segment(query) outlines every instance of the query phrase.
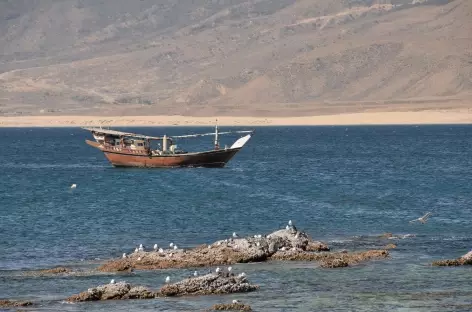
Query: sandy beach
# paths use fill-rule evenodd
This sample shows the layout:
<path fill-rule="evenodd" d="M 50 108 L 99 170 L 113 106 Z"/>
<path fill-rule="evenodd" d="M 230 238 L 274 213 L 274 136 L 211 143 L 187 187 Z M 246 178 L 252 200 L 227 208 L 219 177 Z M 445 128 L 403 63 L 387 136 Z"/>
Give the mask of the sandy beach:
<path fill-rule="evenodd" d="M 224 126 L 266 126 L 335 125 L 371 125 L 434 124 L 472 124 L 472 112 L 468 109 L 459 109 L 457 110 L 443 110 L 408 112 L 369 112 L 345 114 L 293 117 L 237 117 L 223 116 L 203 117 L 177 116 L 44 116 L 0 117 L 0 127 L 60 127 L 103 126 L 207 126 L 214 125 L 217 118 L 218 124 Z"/>

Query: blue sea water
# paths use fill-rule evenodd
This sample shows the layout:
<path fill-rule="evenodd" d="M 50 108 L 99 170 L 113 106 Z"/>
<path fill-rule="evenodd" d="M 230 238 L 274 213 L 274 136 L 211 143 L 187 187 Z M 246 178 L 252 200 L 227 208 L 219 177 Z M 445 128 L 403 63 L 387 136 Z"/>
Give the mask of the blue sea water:
<path fill-rule="evenodd" d="M 236 298 L 251 305 L 255 311 L 472 311 L 472 267 L 439 268 L 429 266 L 433 260 L 457 258 L 472 249 L 472 126 L 446 126 L 259 127 L 250 142 L 223 169 L 113 169 L 102 153 L 83 143 L 91 134 L 78 128 L 0 128 L 2 143 L 0 150 L 0 298 L 33 300 L 39 304 L 33 311 L 201 311 L 216 303 L 229 302 Z M 37 277 L 25 275 L 26 271 L 62 265 L 80 268 L 92 268 L 104 260 L 132 251 L 139 243 L 167 245 L 172 241 L 182 247 L 190 247 L 228 237 L 235 231 L 243 235 L 264 234 L 284 227 L 289 219 L 313 237 L 326 242 L 334 249 L 360 250 L 378 248 L 392 241 L 399 246 L 391 251 L 391 259 L 366 263 L 355 267 L 331 270 L 319 268 L 316 263 L 282 262 L 236 265 L 233 270 L 246 272 L 251 282 L 261 285 L 260 291 L 247 294 L 138 301 L 64 304 L 64 298 L 115 278 L 159 289 L 168 274 L 175 280 L 188 276 L 193 270 L 138 271 L 127 275 L 102 274 L 64 277 Z M 209 128 L 172 128 L 125 129 L 153 135 L 207 132 Z M 196 150 L 211 147 L 212 137 L 177 142 L 183 149 Z M 385 232 L 410 236 L 386 242 L 375 237 Z M 425 225 L 408 223 L 428 211 L 434 214 Z M 238 137 L 224 136 L 222 144 L 230 145 Z M 78 189 L 69 189 L 74 182 Z"/>

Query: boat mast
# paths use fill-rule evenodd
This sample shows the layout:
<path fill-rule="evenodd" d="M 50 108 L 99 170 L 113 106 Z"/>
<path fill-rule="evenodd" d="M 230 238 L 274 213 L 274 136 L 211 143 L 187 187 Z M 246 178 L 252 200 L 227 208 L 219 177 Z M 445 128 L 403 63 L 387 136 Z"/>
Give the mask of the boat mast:
<path fill-rule="evenodd" d="M 218 150 L 219 149 L 218 136 L 218 129 L 217 120 L 216 118 L 215 133 L 215 140 L 214 142 L 215 150 Z"/>

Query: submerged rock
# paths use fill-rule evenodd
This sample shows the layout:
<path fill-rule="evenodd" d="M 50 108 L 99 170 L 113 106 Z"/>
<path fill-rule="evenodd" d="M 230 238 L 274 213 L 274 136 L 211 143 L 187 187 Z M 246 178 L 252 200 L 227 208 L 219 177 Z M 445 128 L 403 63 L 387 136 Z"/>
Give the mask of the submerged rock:
<path fill-rule="evenodd" d="M 322 267 L 329 268 L 344 267 L 375 259 L 381 259 L 386 258 L 390 255 L 387 250 L 372 250 L 360 252 L 351 252 L 321 253 L 313 253 L 300 250 L 291 250 L 287 251 L 280 251 L 273 255 L 270 259 L 289 261 L 319 261 Z"/>
<path fill-rule="evenodd" d="M 89 289 L 77 295 L 74 295 L 68 298 L 67 301 L 72 302 L 97 301 L 102 300 L 136 299 L 148 299 L 155 298 L 155 294 L 153 292 L 142 286 L 132 286 L 131 284 L 124 282 L 117 282 L 119 283 L 111 284 L 101 285 L 97 287 Z"/>
<path fill-rule="evenodd" d="M 457 266 L 468 265 L 472 265 L 472 251 L 469 251 L 468 253 L 456 259 L 448 260 L 443 260 L 435 261 L 431 264 L 434 266 Z"/>
<path fill-rule="evenodd" d="M 336 258 L 332 259 L 325 259 L 321 261 L 320 266 L 324 268 L 333 268 L 346 267 L 350 264 L 343 259 L 339 258 Z"/>
<path fill-rule="evenodd" d="M 283 229 L 272 233 L 266 236 L 258 235 L 253 237 L 241 238 L 232 238 L 218 241 L 210 245 L 204 245 L 188 250 L 178 250 L 168 249 L 160 251 L 138 251 L 131 254 L 124 258 L 109 261 L 98 268 L 99 271 L 106 272 L 110 272 L 125 271 L 135 269 L 158 269 L 199 267 L 265 261 L 281 249 L 295 249 L 315 251 L 329 250 L 328 246 L 320 242 L 316 242 L 310 239 L 305 233 L 289 229 Z"/>
<path fill-rule="evenodd" d="M 172 297 L 176 296 L 199 295 L 227 294 L 232 293 L 250 292 L 257 290 L 259 286 L 250 284 L 245 276 L 240 275 L 236 276 L 232 273 L 212 273 L 198 277 L 188 278 L 175 284 L 168 284 L 162 287 L 156 295 L 161 296 Z"/>
<path fill-rule="evenodd" d="M 231 304 L 216 304 L 212 306 L 209 310 L 210 311 L 252 311 L 252 310 L 251 306 L 240 303 L 233 303 Z"/>
<path fill-rule="evenodd" d="M 23 301 L 5 300 L 0 300 L 0 308 L 7 308 L 26 307 L 31 306 L 34 304 L 31 302 L 27 301 Z"/>

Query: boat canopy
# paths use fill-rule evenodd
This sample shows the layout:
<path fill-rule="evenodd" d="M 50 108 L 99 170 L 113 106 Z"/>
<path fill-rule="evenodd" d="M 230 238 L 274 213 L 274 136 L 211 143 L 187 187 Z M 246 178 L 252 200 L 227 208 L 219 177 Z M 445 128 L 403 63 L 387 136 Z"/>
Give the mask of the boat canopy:
<path fill-rule="evenodd" d="M 90 131 L 103 134 L 107 134 L 115 136 L 122 136 L 138 138 L 142 139 L 157 140 L 161 140 L 165 137 L 157 137 L 144 135 L 140 134 L 125 132 L 113 130 L 100 128 L 95 128 L 85 127 L 82 129 Z M 189 138 L 214 135 L 217 133 L 215 132 L 211 132 L 213 133 L 194 134 L 174 136 L 165 136 L 169 139 L 178 138 Z M 253 133 L 253 130 L 249 130 L 245 131 L 233 131 L 221 132 L 217 132 L 218 135 L 234 133 Z"/>

